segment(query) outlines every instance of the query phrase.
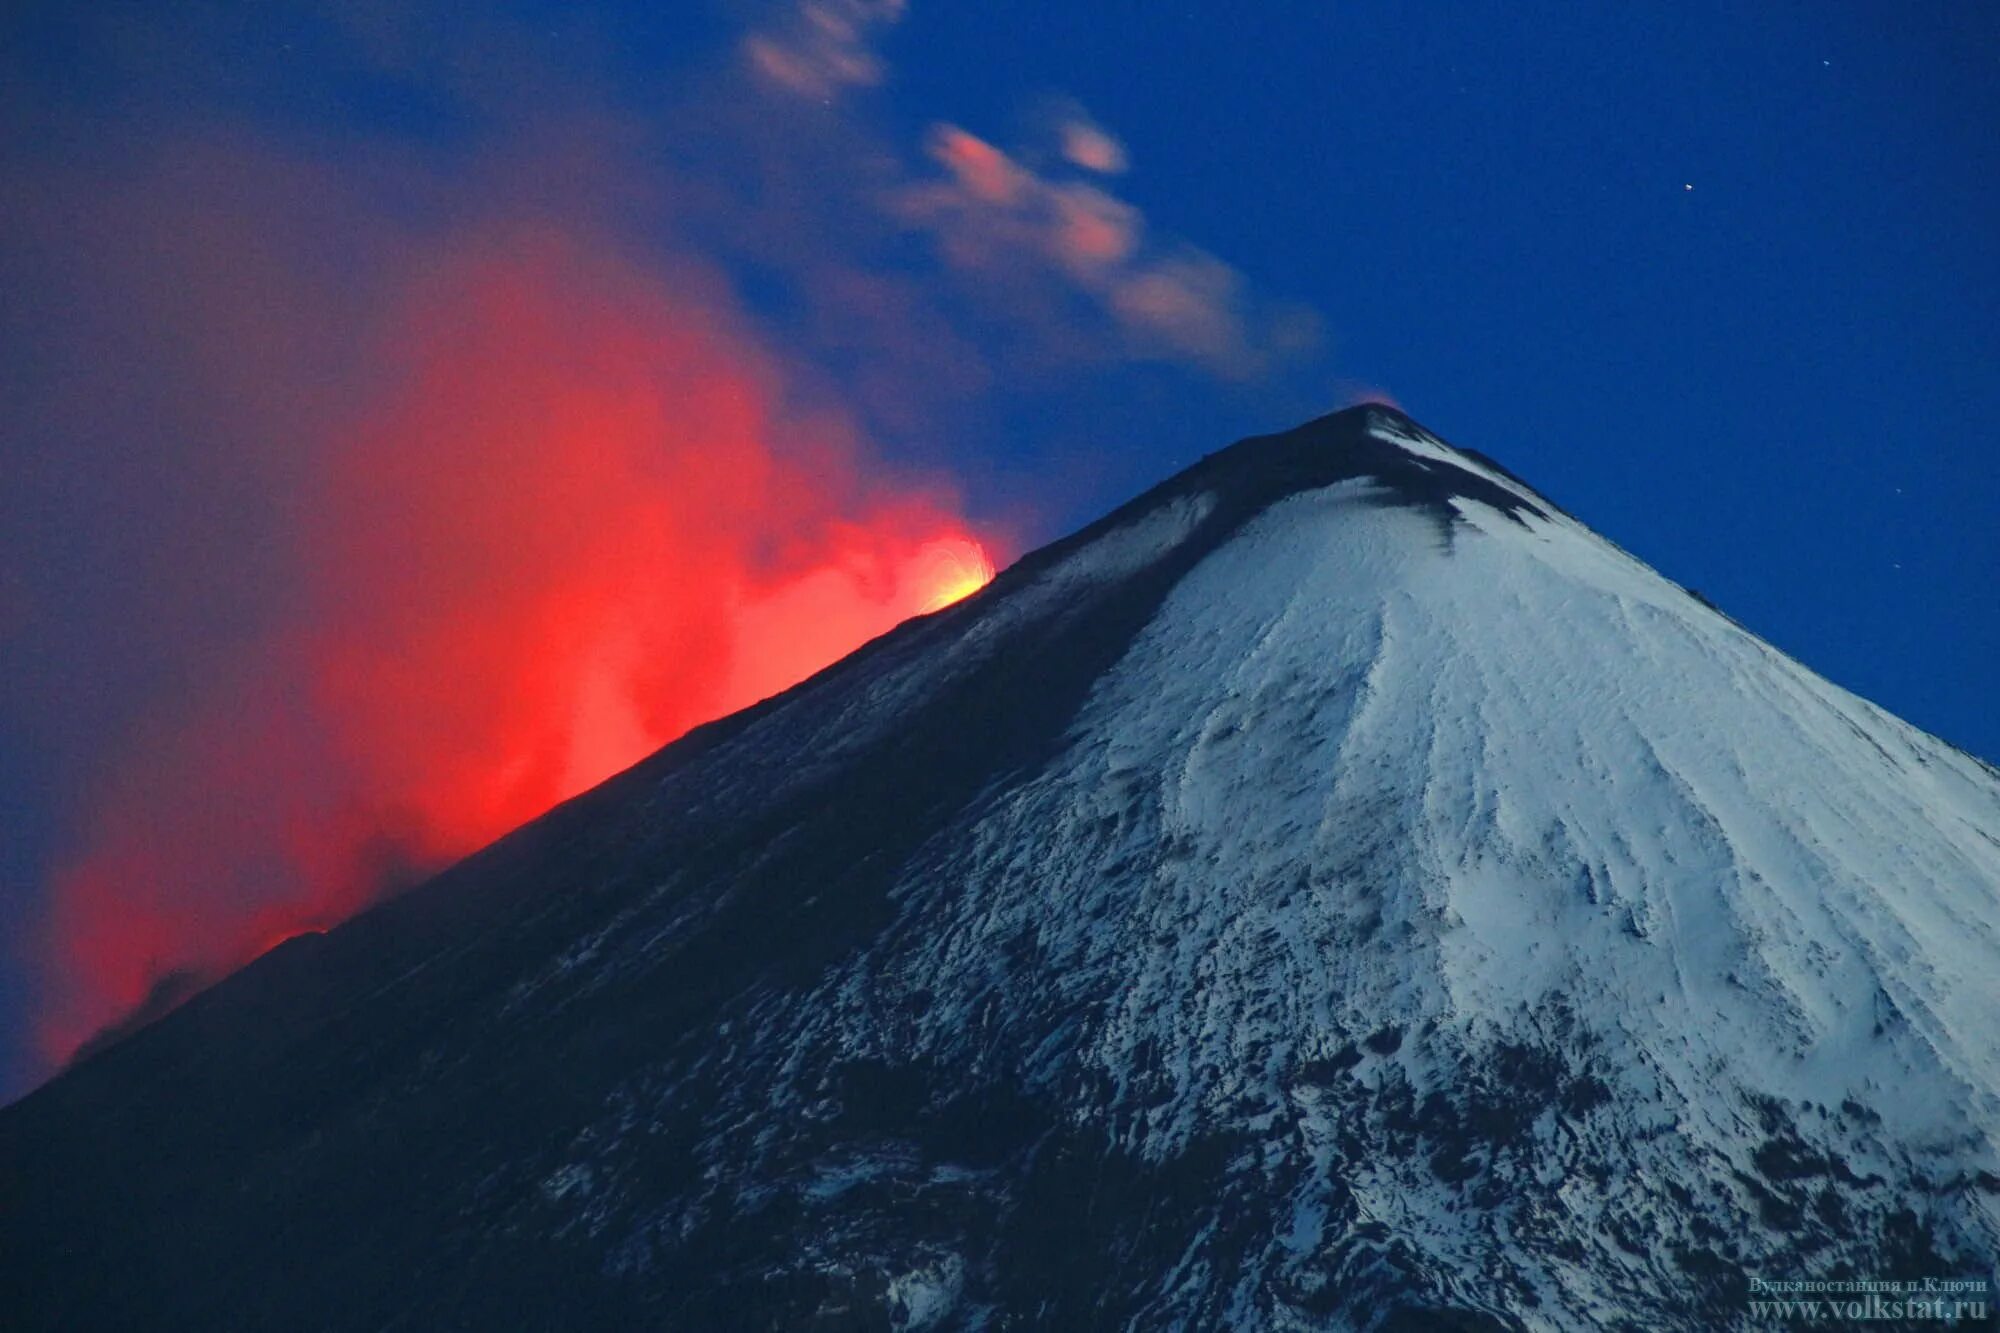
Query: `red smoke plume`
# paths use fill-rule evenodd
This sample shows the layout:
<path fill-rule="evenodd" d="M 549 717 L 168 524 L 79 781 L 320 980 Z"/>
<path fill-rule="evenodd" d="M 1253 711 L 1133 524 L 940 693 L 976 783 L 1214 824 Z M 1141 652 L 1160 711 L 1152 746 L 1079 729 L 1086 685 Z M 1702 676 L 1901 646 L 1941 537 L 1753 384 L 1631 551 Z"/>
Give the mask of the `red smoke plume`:
<path fill-rule="evenodd" d="M 458 856 L 621 769 L 689 728 L 792 684 L 901 620 L 967 594 L 992 572 L 950 493 L 884 477 L 836 421 L 788 417 L 776 371 L 705 295 L 552 235 L 511 233 L 453 249 L 385 319 L 380 387 L 335 439 L 272 442 L 315 454 L 292 520 L 301 575 L 291 611 L 264 635 L 247 673 L 135 737 L 84 827 L 84 850 L 57 876 L 48 939 L 54 974 L 39 1036 L 54 1060 L 121 1015 L 176 1001 L 196 979 L 238 965 L 291 934 L 331 925 L 395 881 Z"/>

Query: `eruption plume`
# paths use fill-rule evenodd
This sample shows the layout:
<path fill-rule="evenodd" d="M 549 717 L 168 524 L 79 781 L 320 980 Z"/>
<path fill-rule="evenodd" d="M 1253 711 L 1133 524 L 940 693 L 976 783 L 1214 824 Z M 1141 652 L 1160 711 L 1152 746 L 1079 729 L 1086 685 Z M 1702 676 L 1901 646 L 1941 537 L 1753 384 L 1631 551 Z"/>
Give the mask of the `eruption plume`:
<path fill-rule="evenodd" d="M 993 568 L 949 491 L 887 474 L 836 419 L 790 413 L 778 373 L 698 281 L 667 281 L 557 234 L 515 230 L 452 246 L 385 318 L 379 374 L 364 409 L 316 443 L 293 525 L 299 580 L 292 606 L 249 655 L 255 669 L 136 735 L 89 813 L 82 848 L 57 875 L 48 942 L 59 976 L 39 1034 L 47 1056 L 62 1060 L 108 1021 L 169 1006 L 208 978 L 297 933 L 334 924 L 384 890 L 459 856 L 623 768 L 695 725 L 785 688 L 909 616 L 937 609 L 979 588 Z"/>

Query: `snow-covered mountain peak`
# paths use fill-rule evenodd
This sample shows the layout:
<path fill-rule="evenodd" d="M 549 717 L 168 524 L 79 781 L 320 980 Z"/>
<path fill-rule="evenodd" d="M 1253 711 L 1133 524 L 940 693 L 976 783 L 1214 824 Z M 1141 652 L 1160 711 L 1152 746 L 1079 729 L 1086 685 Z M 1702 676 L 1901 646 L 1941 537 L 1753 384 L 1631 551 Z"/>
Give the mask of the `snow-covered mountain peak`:
<path fill-rule="evenodd" d="M 1266 502 L 1284 493 L 1352 478 L 1369 477 L 1379 486 L 1383 499 L 1445 514 L 1454 498 L 1484 503 L 1507 514 L 1548 514 L 1554 508 L 1517 478 L 1485 456 L 1448 445 L 1392 406 L 1369 402 L 1324 416 L 1284 433 L 1248 438 L 1216 453 L 1166 485 L 1170 488 L 1194 484 L 1223 485 L 1235 492 L 1254 494 Z"/>
<path fill-rule="evenodd" d="M 26 1326 L 550 1326 L 1245 1329 L 1735 1327 L 1751 1277 L 1981 1275 L 2000 1241 L 2000 780 L 1991 769 L 1825 681 L 1580 524 L 1499 465 L 1372 404 L 1234 445 L 784 694 L 693 735 L 409 895 L 261 962 L 0 1116 L 0 1173 L 28 1204 L 0 1203 L 0 1274 L 25 1291 Z"/>

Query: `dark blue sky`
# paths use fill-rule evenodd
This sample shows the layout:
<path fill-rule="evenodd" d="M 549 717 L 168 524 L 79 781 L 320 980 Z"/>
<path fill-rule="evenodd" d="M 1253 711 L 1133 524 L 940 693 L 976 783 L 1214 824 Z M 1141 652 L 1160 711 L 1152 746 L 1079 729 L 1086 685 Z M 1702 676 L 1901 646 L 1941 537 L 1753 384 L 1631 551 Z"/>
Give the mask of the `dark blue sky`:
<path fill-rule="evenodd" d="M 794 6 L 527 5 L 481 14 L 370 5 L 13 6 L 0 31 L 0 478 L 0 644 L 10 665 L 0 713 L 0 922 L 17 945 L 0 958 L 0 1096 L 36 1073 L 26 1031 L 46 964 L 35 955 L 51 877 L 113 755 L 278 613 L 287 591 L 268 554 L 290 517 L 287 458 L 314 450 L 287 423 L 340 419 L 379 272 L 414 272 L 469 219 L 502 215 L 614 239 L 636 266 L 714 287 L 803 402 L 838 410 L 892 464 L 956 477 L 969 513 L 1027 546 L 1054 536 L 1238 435 L 1285 426 L 1379 388 L 1443 436 L 1495 455 L 1600 530 L 1825 675 L 1987 759 L 2000 757 L 1988 663 L 2000 658 L 1994 427 L 2000 412 L 2000 11 L 1985 5 L 1536 4 L 958 5 L 917 0 L 903 16 L 854 0 L 827 7 L 854 30 L 830 47 Z M 997 213 L 947 150 L 947 125 L 1007 153 L 1009 204 Z M 1081 198 L 1141 248 L 1083 259 L 1051 218 Z M 1130 170 L 1098 174 L 1060 161 L 1060 129 L 1085 123 L 1121 142 Z M 790 61 L 778 90 L 745 74 L 754 38 Z"/>

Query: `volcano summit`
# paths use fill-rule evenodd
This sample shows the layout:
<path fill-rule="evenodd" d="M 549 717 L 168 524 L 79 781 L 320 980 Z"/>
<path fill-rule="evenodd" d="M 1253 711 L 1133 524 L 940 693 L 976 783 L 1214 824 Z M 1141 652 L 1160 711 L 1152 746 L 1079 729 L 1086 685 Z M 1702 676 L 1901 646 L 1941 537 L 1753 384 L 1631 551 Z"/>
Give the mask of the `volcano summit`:
<path fill-rule="evenodd" d="M 423 885 L 323 936 L 302 936 L 0 1113 L 0 1293 L 21 1328 L 1310 1329 L 1721 1329 L 1746 1320 L 1751 1279 L 1988 1277 L 2000 1230 L 2000 774 L 1818 677 L 1593 533 L 1490 460 L 1446 445 L 1394 410 L 1365 406 L 1224 450 L 1078 534 L 1026 558 L 968 601 L 908 623 L 796 688 L 694 734 Z"/>

